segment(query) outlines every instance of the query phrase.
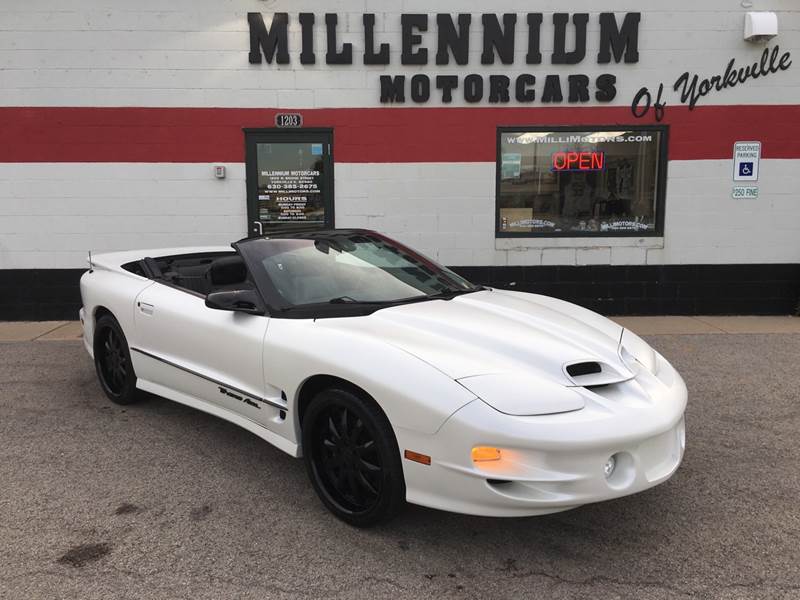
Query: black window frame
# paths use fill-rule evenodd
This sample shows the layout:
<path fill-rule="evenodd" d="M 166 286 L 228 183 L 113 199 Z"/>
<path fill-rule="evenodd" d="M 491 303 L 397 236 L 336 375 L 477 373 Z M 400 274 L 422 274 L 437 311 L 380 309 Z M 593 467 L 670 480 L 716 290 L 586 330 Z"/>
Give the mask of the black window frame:
<path fill-rule="evenodd" d="M 573 125 L 506 125 L 497 127 L 496 132 L 495 213 L 495 238 L 609 238 L 632 237 L 663 237 L 664 233 L 665 203 L 668 165 L 669 161 L 668 150 L 669 125 L 642 125 L 630 124 L 598 125 L 593 124 Z M 656 184 L 655 227 L 654 231 L 611 231 L 525 232 L 501 232 L 500 201 L 501 169 L 502 161 L 501 145 L 502 135 L 510 133 L 545 132 L 580 132 L 613 131 L 621 129 L 629 129 L 635 131 L 655 131 L 660 132 L 658 169 Z"/>

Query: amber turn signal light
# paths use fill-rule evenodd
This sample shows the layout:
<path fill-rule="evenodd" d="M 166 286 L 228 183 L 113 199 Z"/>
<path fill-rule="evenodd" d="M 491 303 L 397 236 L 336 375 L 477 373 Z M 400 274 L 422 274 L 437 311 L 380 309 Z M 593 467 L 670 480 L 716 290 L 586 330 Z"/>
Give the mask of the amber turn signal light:
<path fill-rule="evenodd" d="M 476 462 L 496 461 L 501 459 L 501 453 L 500 449 L 493 447 L 480 446 L 478 447 L 473 447 L 471 452 L 472 460 Z"/>
<path fill-rule="evenodd" d="M 431 458 L 430 456 L 419 453 L 406 449 L 404 452 L 404 457 L 408 460 L 420 463 L 424 465 L 431 465 Z"/>

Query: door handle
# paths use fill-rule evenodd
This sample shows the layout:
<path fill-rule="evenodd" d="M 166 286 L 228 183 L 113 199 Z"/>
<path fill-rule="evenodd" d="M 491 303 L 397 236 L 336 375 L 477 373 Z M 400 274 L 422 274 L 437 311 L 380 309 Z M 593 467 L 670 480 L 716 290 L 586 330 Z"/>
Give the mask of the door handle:
<path fill-rule="evenodd" d="M 261 222 L 259 221 L 254 221 L 253 224 L 254 225 L 253 232 L 257 231 L 259 236 L 263 236 L 263 226 Z"/>
<path fill-rule="evenodd" d="M 154 305 L 148 303 L 140 302 L 136 302 L 140 312 L 145 315 L 152 315 L 154 311 Z"/>

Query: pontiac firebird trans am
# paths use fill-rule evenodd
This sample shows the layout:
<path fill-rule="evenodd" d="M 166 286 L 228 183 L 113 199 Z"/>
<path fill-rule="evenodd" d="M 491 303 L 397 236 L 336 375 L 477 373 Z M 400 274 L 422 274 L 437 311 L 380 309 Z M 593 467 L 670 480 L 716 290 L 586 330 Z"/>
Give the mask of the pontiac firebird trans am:
<path fill-rule="evenodd" d="M 304 462 L 315 490 L 328 510 L 351 525 L 368 526 L 395 516 L 405 502 L 473 515 L 500 516 L 542 515 L 642 491 L 668 479 L 681 463 L 685 445 L 684 413 L 688 392 L 681 377 L 659 353 L 630 331 L 589 310 L 550 297 L 478 286 L 382 234 L 364 230 L 332 230 L 245 239 L 228 246 L 109 253 L 93 257 L 81 283 L 84 344 L 94 360 L 101 387 L 114 403 L 129 404 L 140 389 L 194 407 L 237 424 Z"/>

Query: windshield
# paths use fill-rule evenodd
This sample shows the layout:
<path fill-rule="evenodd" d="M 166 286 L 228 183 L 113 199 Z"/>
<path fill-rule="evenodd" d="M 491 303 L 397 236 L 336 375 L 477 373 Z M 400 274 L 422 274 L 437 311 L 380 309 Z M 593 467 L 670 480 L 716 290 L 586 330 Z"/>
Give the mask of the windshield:
<path fill-rule="evenodd" d="M 243 243 L 241 248 L 252 268 L 264 270 L 255 277 L 266 275 L 269 282 L 284 304 L 292 306 L 326 303 L 341 304 L 388 303 L 461 294 L 480 289 L 454 273 L 398 243 L 378 234 L 361 232 L 342 232 L 300 238 L 254 239 Z"/>

